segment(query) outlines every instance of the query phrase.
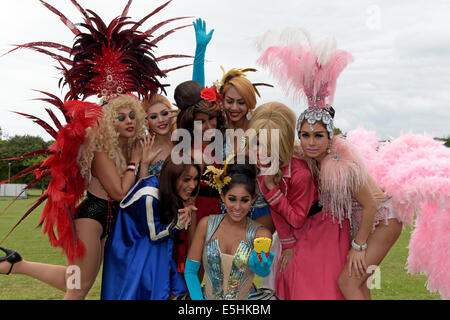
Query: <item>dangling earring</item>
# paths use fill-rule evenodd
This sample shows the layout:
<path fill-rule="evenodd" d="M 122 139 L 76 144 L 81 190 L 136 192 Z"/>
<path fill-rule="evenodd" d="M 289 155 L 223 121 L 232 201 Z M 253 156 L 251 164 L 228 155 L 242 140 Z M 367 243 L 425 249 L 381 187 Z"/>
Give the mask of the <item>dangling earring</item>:
<path fill-rule="evenodd" d="M 221 211 L 224 216 L 226 213 L 226 208 L 223 202 L 222 201 L 220 208 Z"/>
<path fill-rule="evenodd" d="M 250 217 L 252 219 L 253 219 L 254 211 L 255 213 L 255 209 L 252 205 L 249 211 Z"/>
<path fill-rule="evenodd" d="M 330 154 L 331 152 L 331 146 L 332 148 L 331 142 L 329 142 L 328 147 L 326 152 L 328 153 L 326 154 Z"/>
<path fill-rule="evenodd" d="M 247 120 L 249 120 L 250 121 L 252 116 L 250 110 L 251 109 L 249 109 L 246 115 Z"/>

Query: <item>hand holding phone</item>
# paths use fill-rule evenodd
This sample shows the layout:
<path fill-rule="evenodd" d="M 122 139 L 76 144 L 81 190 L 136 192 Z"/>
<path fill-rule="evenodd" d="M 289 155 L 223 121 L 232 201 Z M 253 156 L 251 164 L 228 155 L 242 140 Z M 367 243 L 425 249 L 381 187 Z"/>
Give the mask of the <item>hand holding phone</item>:
<path fill-rule="evenodd" d="M 261 253 L 262 250 L 266 255 L 266 257 L 268 257 L 271 245 L 272 240 L 270 238 L 264 237 L 254 238 L 254 249 L 257 254 L 260 261 L 262 262 Z"/>

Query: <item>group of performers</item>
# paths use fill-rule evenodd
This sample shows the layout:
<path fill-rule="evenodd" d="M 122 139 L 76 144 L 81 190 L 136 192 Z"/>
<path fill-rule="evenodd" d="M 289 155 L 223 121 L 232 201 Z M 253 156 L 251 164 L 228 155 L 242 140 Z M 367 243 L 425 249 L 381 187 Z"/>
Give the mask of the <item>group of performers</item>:
<path fill-rule="evenodd" d="M 413 272 L 425 272 L 429 277 L 429 290 L 439 292 L 444 299 L 450 297 L 449 258 L 442 256 L 448 248 L 449 205 L 448 166 L 449 152 L 443 145 L 429 137 L 401 138 L 380 146 L 370 133 L 360 129 L 345 137 L 335 134 L 333 100 L 338 76 L 353 59 L 350 53 L 338 49 L 332 37 L 315 43 L 305 30 L 270 31 L 258 38 L 258 47 L 262 52 L 257 62 L 269 70 L 288 93 L 309 105 L 298 119 L 292 109 L 277 101 L 257 106 L 258 86 L 268 84 L 251 82 L 247 75 L 256 69 L 230 69 L 218 82 L 205 87 L 204 57 L 214 31 L 207 32 L 205 21 L 198 19 L 193 23 L 197 40 L 192 79 L 177 85 L 174 91 L 175 110 L 166 95 L 161 80 L 169 70 L 159 70 L 158 61 L 187 56 L 171 55 L 155 58 L 153 51 L 155 44 L 177 28 L 153 39 L 154 32 L 162 25 L 182 18 L 168 20 L 144 32 L 138 31 L 143 22 L 168 4 L 164 4 L 136 24 L 127 19 L 129 2 L 122 14 L 107 26 L 95 13 L 72 1 L 85 17 L 83 32 L 64 16 L 63 22 L 77 35 L 73 48 L 49 42 L 34 42 L 20 46 L 49 54 L 61 64 L 64 83 L 70 88 L 63 102 L 48 92 L 45 99 L 62 111 L 68 124 L 62 126 L 54 116 L 56 130 L 44 122 L 44 128 L 54 136 L 56 142 L 48 149 L 27 155 L 45 154 L 49 157 L 41 164 L 26 172 L 36 174 L 36 181 L 50 175 L 51 181 L 47 190 L 32 209 L 46 200 L 40 222 L 52 245 L 61 247 L 71 265 L 80 267 L 80 287 L 67 286 L 67 267 L 26 261 L 16 251 L 0 247 L 6 254 L 0 258 L 0 273 L 29 275 L 65 292 L 64 299 L 84 299 L 94 283 L 103 264 L 101 299 L 170 299 L 371 299 L 367 280 L 371 275 L 369 266 L 379 266 L 402 232 L 404 225 L 415 225 L 410 245 L 409 266 Z M 427 156 L 424 147 L 441 156 L 430 158 L 435 168 L 433 174 L 420 172 L 421 178 L 434 181 L 433 197 L 424 191 L 413 200 L 405 190 L 415 192 L 404 176 L 394 179 L 395 170 L 413 164 L 413 153 Z M 255 130 L 256 136 L 224 141 L 222 160 L 207 164 L 203 156 L 214 141 L 214 133 L 196 146 L 193 133 L 198 129 L 205 138 L 211 131 L 224 135 L 227 129 Z M 258 158 L 254 165 L 248 158 L 252 146 L 264 149 L 269 156 L 277 154 L 278 172 L 264 173 L 267 164 Z M 172 138 L 179 128 L 191 134 L 192 149 L 180 152 Z M 270 250 L 256 252 L 254 242 L 262 238 L 272 242 Z M 254 275 L 265 278 L 264 288 L 255 288 Z M 437 248 L 431 245 L 436 235 L 442 235 L 444 243 Z M 83 100 L 94 95 L 102 99 L 98 104 Z M 55 48 L 71 57 L 49 53 L 48 48 Z M 63 17 L 59 11 L 42 1 L 53 12 Z M 259 135 L 262 130 L 278 134 Z M 174 155 L 185 160 L 180 163 L 174 160 Z M 239 154 L 244 155 L 242 163 L 237 161 Z M 410 178 L 418 175 L 407 171 Z"/>

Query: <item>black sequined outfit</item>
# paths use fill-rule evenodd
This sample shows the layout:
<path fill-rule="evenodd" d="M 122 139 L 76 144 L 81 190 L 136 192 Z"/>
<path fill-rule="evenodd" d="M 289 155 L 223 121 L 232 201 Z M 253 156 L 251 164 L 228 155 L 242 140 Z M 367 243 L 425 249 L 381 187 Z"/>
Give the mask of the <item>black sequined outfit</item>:
<path fill-rule="evenodd" d="M 98 221 L 101 225 L 103 229 L 101 239 L 106 237 L 117 215 L 119 206 L 118 202 L 110 201 L 99 198 L 88 192 L 87 191 L 87 195 L 83 202 L 78 206 L 77 210 L 77 214 L 75 219 L 86 218 L 92 219 Z"/>

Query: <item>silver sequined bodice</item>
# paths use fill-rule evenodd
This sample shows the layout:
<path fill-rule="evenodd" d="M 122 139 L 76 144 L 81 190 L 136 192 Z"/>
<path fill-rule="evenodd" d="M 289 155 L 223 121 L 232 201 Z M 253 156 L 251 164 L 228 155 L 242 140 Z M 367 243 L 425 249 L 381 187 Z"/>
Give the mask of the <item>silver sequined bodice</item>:
<path fill-rule="evenodd" d="M 247 221 L 246 240 L 241 241 L 232 259 L 231 268 L 229 274 L 224 274 L 224 267 L 223 258 L 224 254 L 220 250 L 218 238 L 211 238 L 223 219 L 223 215 L 209 215 L 208 227 L 205 244 L 203 252 L 203 261 L 205 270 L 205 274 L 211 284 L 212 292 L 212 296 L 207 296 L 206 299 L 233 300 L 238 299 L 238 296 L 245 283 L 254 275 L 249 265 L 249 261 L 250 255 L 253 249 L 253 241 L 255 237 L 256 231 L 260 224 L 247 217 Z"/>

